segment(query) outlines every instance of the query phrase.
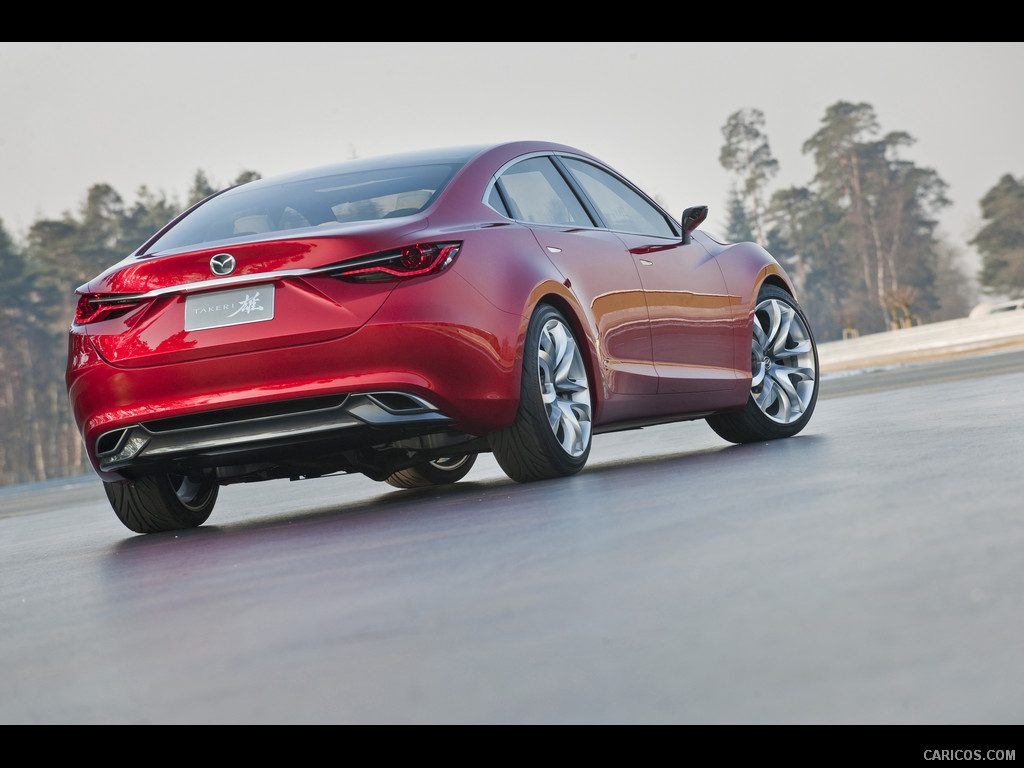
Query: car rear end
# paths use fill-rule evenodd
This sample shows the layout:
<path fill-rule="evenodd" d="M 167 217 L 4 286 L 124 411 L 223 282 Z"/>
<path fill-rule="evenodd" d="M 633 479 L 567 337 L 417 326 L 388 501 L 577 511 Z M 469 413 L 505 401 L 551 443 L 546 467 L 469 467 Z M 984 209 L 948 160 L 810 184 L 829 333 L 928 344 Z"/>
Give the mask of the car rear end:
<path fill-rule="evenodd" d="M 379 183 L 372 191 L 350 191 L 318 222 L 311 217 L 329 195 L 299 203 L 314 191 L 332 192 L 329 184 L 296 182 L 258 191 L 257 200 L 220 200 L 221 214 L 190 225 L 191 216 L 205 217 L 202 205 L 130 257 L 79 289 L 78 311 L 70 333 L 67 384 L 72 407 L 92 463 L 105 481 L 116 481 L 157 473 L 205 474 L 222 483 L 282 476 L 296 477 L 356 470 L 382 479 L 410 456 L 439 455 L 510 419 L 516 399 L 508 381 L 521 318 L 493 307 L 450 269 L 465 246 L 463 234 L 431 229 L 426 210 L 458 166 L 453 163 L 433 172 L 428 184 L 402 178 L 402 170 L 360 178 L 351 190 Z M 277 225 L 262 232 L 254 231 L 269 221 Z M 280 226 L 291 215 L 297 226 Z"/>

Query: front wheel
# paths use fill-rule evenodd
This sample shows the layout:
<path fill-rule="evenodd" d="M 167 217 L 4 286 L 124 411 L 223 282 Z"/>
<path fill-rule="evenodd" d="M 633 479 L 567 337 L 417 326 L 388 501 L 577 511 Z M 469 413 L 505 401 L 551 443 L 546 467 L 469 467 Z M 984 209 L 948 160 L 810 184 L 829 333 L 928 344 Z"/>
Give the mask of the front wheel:
<path fill-rule="evenodd" d="M 586 463 L 591 448 L 592 426 L 592 407 L 590 382 L 582 351 L 568 322 L 558 310 L 548 305 L 540 305 L 529 323 L 524 351 L 520 402 L 515 420 L 511 426 L 489 436 L 490 447 L 500 467 L 513 480 L 524 482 L 570 475 L 580 471 Z"/>
<path fill-rule="evenodd" d="M 762 287 L 754 313 L 751 358 L 752 375 L 750 395 L 743 409 L 708 417 L 707 422 L 715 432 L 725 439 L 738 444 L 787 437 L 797 434 L 806 426 L 814 409 L 818 392 L 818 358 L 815 341 L 805 314 L 795 299 L 786 291 L 771 285 Z"/>
<path fill-rule="evenodd" d="M 133 481 L 104 483 L 106 494 L 116 515 L 126 527 L 137 533 L 153 533 L 198 527 L 209 518 L 218 495 L 218 485 L 211 480 L 205 478 L 171 474 L 146 476 Z"/>

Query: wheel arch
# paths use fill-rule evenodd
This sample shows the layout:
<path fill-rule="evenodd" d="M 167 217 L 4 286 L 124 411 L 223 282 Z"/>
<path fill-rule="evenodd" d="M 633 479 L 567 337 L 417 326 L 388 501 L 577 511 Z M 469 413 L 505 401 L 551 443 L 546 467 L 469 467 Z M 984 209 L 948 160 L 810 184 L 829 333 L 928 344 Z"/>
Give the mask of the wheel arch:
<path fill-rule="evenodd" d="M 783 273 L 779 272 L 770 272 L 760 281 L 754 294 L 756 302 L 756 296 L 761 293 L 762 288 L 770 285 L 782 289 L 795 299 L 797 298 L 795 288 L 789 280 L 783 278 Z"/>

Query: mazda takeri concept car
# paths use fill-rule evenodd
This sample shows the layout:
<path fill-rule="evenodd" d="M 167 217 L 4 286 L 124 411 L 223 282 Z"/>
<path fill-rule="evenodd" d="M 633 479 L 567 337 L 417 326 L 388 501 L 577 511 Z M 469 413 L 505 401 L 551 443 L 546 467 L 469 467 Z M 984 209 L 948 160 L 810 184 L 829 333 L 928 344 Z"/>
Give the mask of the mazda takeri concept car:
<path fill-rule="evenodd" d="M 597 433 L 702 418 L 726 440 L 738 443 L 793 436 L 807 425 L 818 395 L 818 362 L 812 331 L 784 269 L 762 248 L 752 243 L 724 244 L 700 229 L 708 209 L 692 206 L 677 221 L 620 174 L 585 152 L 552 143 L 518 142 L 365 159 L 240 185 L 212 196 L 179 216 L 131 255 L 79 288 L 66 379 L 72 409 L 89 455 L 118 517 L 132 531 L 147 533 L 199 526 L 208 519 L 222 484 L 356 472 L 404 488 L 455 482 L 466 475 L 480 452 L 491 452 L 507 476 L 521 483 L 570 475 L 583 469 Z"/>

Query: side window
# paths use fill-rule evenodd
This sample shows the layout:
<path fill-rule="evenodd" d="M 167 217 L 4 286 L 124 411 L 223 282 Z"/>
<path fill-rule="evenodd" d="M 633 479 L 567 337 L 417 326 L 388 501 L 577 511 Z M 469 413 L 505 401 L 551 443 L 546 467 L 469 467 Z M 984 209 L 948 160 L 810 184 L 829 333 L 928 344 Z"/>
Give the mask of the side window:
<path fill-rule="evenodd" d="M 633 233 L 670 237 L 677 237 L 676 231 L 663 214 L 632 188 L 616 177 L 588 163 L 576 159 L 563 157 L 563 162 L 596 206 L 599 214 L 610 229 Z"/>
<path fill-rule="evenodd" d="M 583 207 L 564 179 L 547 157 L 536 157 L 521 162 L 506 170 L 498 180 L 510 208 L 509 214 L 514 218 L 533 223 L 592 227 L 593 223 Z"/>

